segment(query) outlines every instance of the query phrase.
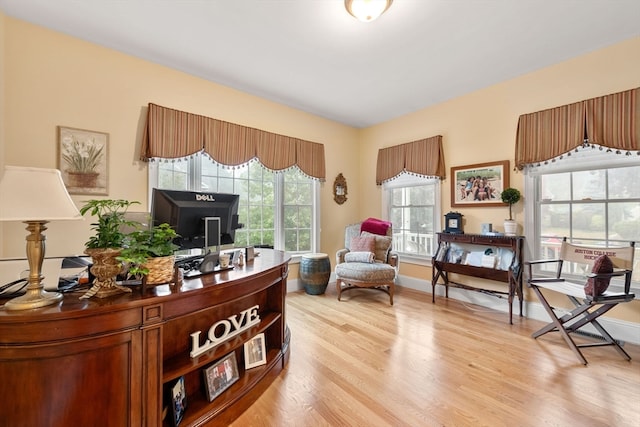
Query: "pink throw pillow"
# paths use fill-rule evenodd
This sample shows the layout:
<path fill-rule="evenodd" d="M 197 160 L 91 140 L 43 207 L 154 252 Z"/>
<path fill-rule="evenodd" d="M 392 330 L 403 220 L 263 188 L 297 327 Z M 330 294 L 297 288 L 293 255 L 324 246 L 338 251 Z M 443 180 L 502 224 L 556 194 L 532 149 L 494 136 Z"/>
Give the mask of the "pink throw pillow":
<path fill-rule="evenodd" d="M 352 238 L 350 250 L 353 252 L 374 252 L 375 248 L 375 239 L 372 237 L 357 236 Z"/>

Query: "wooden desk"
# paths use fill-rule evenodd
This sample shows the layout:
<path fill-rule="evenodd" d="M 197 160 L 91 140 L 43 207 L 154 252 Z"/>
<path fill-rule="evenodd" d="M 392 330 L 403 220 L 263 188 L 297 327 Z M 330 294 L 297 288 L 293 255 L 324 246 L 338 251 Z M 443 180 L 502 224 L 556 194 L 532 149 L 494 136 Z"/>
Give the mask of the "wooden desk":
<path fill-rule="evenodd" d="M 435 302 L 435 289 L 437 284 L 445 285 L 445 294 L 448 299 L 449 286 L 487 293 L 495 296 L 508 295 L 509 311 L 509 323 L 512 324 L 512 305 L 514 297 L 517 293 L 519 301 L 520 316 L 522 317 L 523 297 L 522 264 L 523 260 L 522 255 L 524 236 L 490 236 L 475 234 L 456 234 L 438 233 L 438 248 L 443 243 L 450 246 L 457 244 L 463 247 L 471 247 L 484 252 L 485 248 L 494 247 L 510 249 L 514 255 L 506 270 L 451 262 L 449 256 L 442 260 L 436 260 L 440 257 L 436 254 L 432 259 L 432 302 Z M 449 273 L 453 273 L 508 283 L 509 287 L 507 292 L 490 290 L 458 283 L 450 279 Z M 437 283 L 441 277 L 445 283 Z"/>
<path fill-rule="evenodd" d="M 276 377 L 288 361 L 289 334 L 285 321 L 285 300 L 289 258 L 279 251 L 261 250 L 261 256 L 241 267 L 188 280 L 179 285 L 162 285 L 148 290 L 145 296 L 136 288 L 133 293 L 103 299 L 79 300 L 81 292 L 66 294 L 59 305 L 24 311 L 0 311 L 0 391 L 3 401 L 0 407 L 0 423 L 13 426 L 65 426 L 69 425 L 154 426 L 169 425 L 170 410 L 164 422 L 161 415 L 167 404 L 166 389 L 179 377 L 184 376 L 187 393 L 187 408 L 181 426 L 206 425 L 214 420 L 221 425 L 227 425 L 253 403 Z M 260 322 L 229 340 L 194 358 L 190 357 L 191 333 L 201 331 L 203 341 L 212 325 L 255 305 L 259 306 Z M 202 369 L 235 351 L 240 379 L 211 402 L 205 396 Z M 245 371 L 243 344 L 260 332 L 265 334 L 267 356 L 265 365 Z"/>

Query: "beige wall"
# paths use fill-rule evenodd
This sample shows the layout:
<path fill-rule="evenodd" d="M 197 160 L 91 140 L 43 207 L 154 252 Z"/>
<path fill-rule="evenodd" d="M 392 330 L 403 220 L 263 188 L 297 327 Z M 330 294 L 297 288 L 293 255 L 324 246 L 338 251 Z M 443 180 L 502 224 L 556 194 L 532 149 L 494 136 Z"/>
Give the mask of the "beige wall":
<path fill-rule="evenodd" d="M 0 116 L 0 143 L 6 141 L 4 153 L 0 149 L 0 163 L 56 168 L 56 126 L 61 125 L 107 132 L 110 136 L 109 197 L 139 200 L 146 206 L 147 188 L 146 164 L 137 161 L 146 105 L 150 102 L 235 123 L 323 143 L 327 161 L 327 182 L 323 184 L 321 197 L 322 251 L 332 255 L 342 245 L 344 225 L 366 217 L 381 215 L 381 189 L 374 184 L 377 149 L 442 134 L 447 170 L 453 166 L 509 159 L 513 166 L 516 119 L 521 114 L 640 86 L 640 38 L 633 39 L 363 130 L 355 129 L 218 85 L 204 80 L 5 16 L 0 13 L 0 60 L 0 91 L 4 83 L 5 93 L 0 98 L 0 110 L 4 105 L 4 114 Z M 89 234 L 89 221 L 81 223 L 53 223 L 48 227 L 48 255 L 65 255 L 82 252 L 84 242 Z M 492 222 L 499 229 L 508 209 L 498 208 L 454 208 L 465 215 L 465 231 L 477 232 L 481 222 Z M 25 232 L 22 224 L 4 225 L 0 256 L 23 256 Z M 342 172 L 348 183 L 348 201 L 341 206 L 332 201 L 333 179 Z M 401 268 L 401 275 L 428 280 L 431 276 L 430 268 L 404 263 Z M 443 213 L 451 211 L 448 179 L 443 186 Z M 616 310 L 624 318 L 638 321 L 639 305 L 634 303 L 632 311 Z M 522 189 L 522 174 L 511 171 L 511 185 Z M 523 202 L 515 208 L 516 219 L 523 224 Z M 73 196 L 79 206 L 89 196 Z"/>
<path fill-rule="evenodd" d="M 137 161 L 144 122 L 145 107 L 149 102 L 277 133 L 294 136 L 324 144 L 327 161 L 327 181 L 321 189 L 322 217 L 321 250 L 334 254 L 339 247 L 342 224 L 357 220 L 358 192 L 350 192 L 349 201 L 340 207 L 332 199 L 333 178 L 341 171 L 353 185 L 360 172 L 349 159 L 357 158 L 356 130 L 346 126 L 230 89 L 201 79 L 17 20 L 6 17 L 4 23 L 5 52 L 2 58 L 6 68 L 6 94 L 1 99 L 6 103 L 6 126 L 2 135 L 6 139 L 5 164 L 57 168 L 56 129 L 58 125 L 109 132 L 109 197 L 141 201 L 146 209 L 147 199 L 147 169 L 145 163 Z M 47 235 L 47 255 L 65 255 L 82 252 L 84 243 L 89 235 L 89 220 L 82 223 L 50 223 Z M 20 224 L 9 224 L 4 227 L 6 237 L 3 241 L 0 256 L 24 256 L 24 227 Z M 72 196 L 79 206 L 90 196 Z"/>

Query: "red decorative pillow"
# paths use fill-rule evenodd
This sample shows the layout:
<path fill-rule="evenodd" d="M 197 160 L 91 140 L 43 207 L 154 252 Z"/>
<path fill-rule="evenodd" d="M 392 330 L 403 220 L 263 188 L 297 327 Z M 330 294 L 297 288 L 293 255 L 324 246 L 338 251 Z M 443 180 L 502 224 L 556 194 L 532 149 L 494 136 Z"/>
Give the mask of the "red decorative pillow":
<path fill-rule="evenodd" d="M 584 287 L 586 295 L 595 297 L 603 294 L 606 290 L 608 288 L 611 277 L 607 277 L 605 278 L 589 278 Z M 605 255 L 600 255 L 593 264 L 592 273 L 596 274 L 609 273 L 613 273 L 613 264 L 610 258 Z"/>
<path fill-rule="evenodd" d="M 355 252 L 375 252 L 375 237 L 356 236 L 351 239 L 350 251 Z"/>

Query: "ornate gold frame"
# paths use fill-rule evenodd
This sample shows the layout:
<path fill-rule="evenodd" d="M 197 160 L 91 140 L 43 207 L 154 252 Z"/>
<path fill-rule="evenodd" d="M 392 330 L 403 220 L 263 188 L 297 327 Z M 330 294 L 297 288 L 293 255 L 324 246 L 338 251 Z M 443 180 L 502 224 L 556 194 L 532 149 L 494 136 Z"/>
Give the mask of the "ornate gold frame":
<path fill-rule="evenodd" d="M 334 201 L 338 204 L 343 204 L 347 199 L 347 195 L 348 193 L 347 188 L 347 184 L 346 180 L 342 174 L 343 173 L 339 173 L 334 182 L 333 187 Z"/>

